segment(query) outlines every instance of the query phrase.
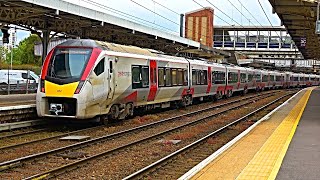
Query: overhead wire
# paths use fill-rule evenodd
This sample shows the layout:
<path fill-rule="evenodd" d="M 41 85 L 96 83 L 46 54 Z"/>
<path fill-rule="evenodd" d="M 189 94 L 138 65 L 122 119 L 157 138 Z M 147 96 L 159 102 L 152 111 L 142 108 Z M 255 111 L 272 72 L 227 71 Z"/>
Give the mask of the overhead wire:
<path fill-rule="evenodd" d="M 112 8 L 100 3 L 92 1 L 93 0 L 81 0 L 83 1 L 93 5 L 97 6 L 106 10 L 110 10 L 119 15 L 135 21 L 138 22 L 146 22 L 153 25 L 160 27 L 165 30 L 169 32 L 174 32 L 176 34 L 180 33 L 176 31 L 175 31 L 164 26 L 158 24 L 154 22 L 147 20 L 144 19 L 127 13 L 116 9 Z M 159 28 L 153 27 L 154 28 L 158 29 Z"/>
<path fill-rule="evenodd" d="M 249 21 L 251 20 L 245 16 L 230 0 L 227 1 L 240 13 L 240 14 Z M 258 29 L 259 28 L 255 25 L 253 25 L 254 27 Z M 241 6 L 242 8 L 242 4 L 241 2 Z M 239 2 L 240 2 L 240 1 L 239 0 Z M 261 24 L 261 26 L 262 26 L 262 25 Z M 264 33 L 264 35 L 265 35 L 265 34 Z"/>
<path fill-rule="evenodd" d="M 244 28 L 244 26 L 243 26 L 236 21 L 224 12 L 219 8 L 218 8 L 210 2 L 211 1 L 205 0 L 214 7 L 225 15 L 230 19 L 238 24 L 242 27 Z M 214 16 L 218 17 L 220 19 L 228 24 L 228 25 L 233 26 L 235 26 L 226 21 L 222 18 L 218 16 L 215 14 Z M 199 3 L 195 0 L 191 0 L 200 6 L 204 8 L 205 8 L 204 6 Z M 240 33 L 244 35 L 245 37 L 246 35 L 246 34 L 240 31 Z M 250 49 L 254 48 L 252 47 L 248 48 Z M 235 34 L 234 35 L 235 37 Z"/>
<path fill-rule="evenodd" d="M 180 24 L 175 22 L 175 21 L 172 20 L 154 11 L 152 11 L 152 10 L 137 2 L 133 0 L 129 0 L 141 7 L 153 13 L 166 20 L 173 23 L 174 24 L 178 25 L 179 27 L 180 25 Z"/>
<path fill-rule="evenodd" d="M 164 19 L 169 21 L 179 26 L 180 26 L 180 24 L 173 21 L 174 20 L 168 19 L 168 18 L 153 11 L 145 6 L 142 5 L 142 4 L 135 2 L 137 1 L 131 0 L 129 0 L 136 4 L 149 11 L 163 18 Z M 151 0 L 155 3 L 168 10 L 178 15 L 180 15 L 179 13 L 169 8 L 158 2 L 154 0 Z M 186 29 L 184 30 L 191 31 L 193 30 L 189 29 L 183 25 L 182 26 Z M 208 38 L 207 37 L 209 36 L 205 35 L 200 35 L 200 37 Z M 206 29 L 205 27 L 201 27 L 201 28 Z M 189 19 L 188 21 L 190 21 Z"/>
<path fill-rule="evenodd" d="M 258 2 L 266 17 L 272 27 L 274 28 L 274 27 L 271 21 L 267 15 L 267 14 L 264 9 L 260 1 L 261 0 L 258 0 Z M 282 37 L 278 34 L 277 30 L 276 33 L 279 37 L 281 42 L 282 42 Z"/>

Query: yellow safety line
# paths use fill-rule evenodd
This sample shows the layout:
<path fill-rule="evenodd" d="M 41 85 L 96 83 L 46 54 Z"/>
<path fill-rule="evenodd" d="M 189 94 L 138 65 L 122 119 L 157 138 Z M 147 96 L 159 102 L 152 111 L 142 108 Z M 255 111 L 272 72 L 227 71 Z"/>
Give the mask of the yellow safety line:
<path fill-rule="evenodd" d="M 307 104 L 311 94 L 312 90 L 316 88 L 310 88 L 307 93 L 307 98 L 304 103 L 302 108 L 295 122 L 288 138 L 282 149 L 276 162 L 268 179 L 268 180 L 272 180 L 275 179 L 279 171 L 284 158 L 287 151 L 289 147 L 290 142 L 292 141 L 293 135 L 294 135 L 297 128 L 299 122 Z"/>
<path fill-rule="evenodd" d="M 311 93 L 314 88 L 309 88 L 307 91 L 283 121 L 256 154 L 253 158 L 239 175 L 236 179 L 275 179 L 278 172 L 282 163 L 284 157 L 295 132 L 298 124 L 306 106 Z"/>

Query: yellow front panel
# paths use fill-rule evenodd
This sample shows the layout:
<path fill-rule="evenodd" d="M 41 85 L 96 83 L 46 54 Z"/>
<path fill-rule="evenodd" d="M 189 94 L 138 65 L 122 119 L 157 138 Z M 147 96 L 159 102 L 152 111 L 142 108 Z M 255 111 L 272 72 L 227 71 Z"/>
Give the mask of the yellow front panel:
<path fill-rule="evenodd" d="M 55 97 L 73 97 L 75 91 L 79 83 L 80 82 L 76 82 L 62 85 L 55 84 L 48 81 L 45 81 L 45 90 L 46 96 Z"/>

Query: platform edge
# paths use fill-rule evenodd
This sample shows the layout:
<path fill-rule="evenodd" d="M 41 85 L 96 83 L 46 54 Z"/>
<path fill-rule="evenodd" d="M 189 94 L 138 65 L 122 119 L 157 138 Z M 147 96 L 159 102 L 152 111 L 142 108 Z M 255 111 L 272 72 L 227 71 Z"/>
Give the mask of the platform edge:
<path fill-rule="evenodd" d="M 273 113 L 274 113 L 282 107 L 289 103 L 290 101 L 300 93 L 309 88 L 305 88 L 296 93 L 287 100 L 277 107 L 270 112 L 255 123 L 248 128 L 248 129 L 244 131 L 229 142 L 223 146 L 214 153 L 198 164 L 191 169 L 179 178 L 177 179 L 180 180 L 188 180 L 198 173 L 199 172 L 210 163 L 220 155 L 230 148 L 230 147 L 236 143 L 250 132 L 258 125 L 263 121 L 268 120 Z"/>

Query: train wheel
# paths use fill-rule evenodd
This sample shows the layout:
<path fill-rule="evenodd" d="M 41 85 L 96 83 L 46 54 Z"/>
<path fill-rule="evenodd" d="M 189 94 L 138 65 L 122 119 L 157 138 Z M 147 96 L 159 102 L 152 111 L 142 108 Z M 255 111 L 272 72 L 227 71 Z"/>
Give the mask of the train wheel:
<path fill-rule="evenodd" d="M 132 103 L 128 103 L 126 106 L 127 116 L 133 116 L 134 110 L 134 105 Z"/>
<path fill-rule="evenodd" d="M 110 107 L 109 118 L 114 120 L 119 118 L 119 112 L 120 114 L 118 105 L 112 105 L 111 109 Z"/>
<path fill-rule="evenodd" d="M 226 98 L 230 98 L 231 97 L 233 93 L 232 90 L 228 90 L 227 95 L 226 93 Z"/>
<path fill-rule="evenodd" d="M 219 91 L 215 94 L 215 99 L 217 99 L 218 100 L 222 98 L 222 93 L 223 92 Z"/>
<path fill-rule="evenodd" d="M 246 88 L 244 89 L 242 94 L 244 95 L 248 93 L 248 89 Z"/>

